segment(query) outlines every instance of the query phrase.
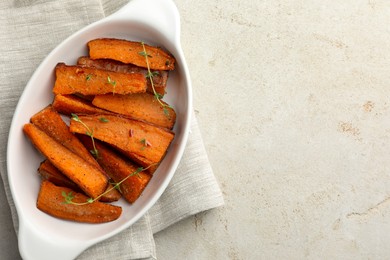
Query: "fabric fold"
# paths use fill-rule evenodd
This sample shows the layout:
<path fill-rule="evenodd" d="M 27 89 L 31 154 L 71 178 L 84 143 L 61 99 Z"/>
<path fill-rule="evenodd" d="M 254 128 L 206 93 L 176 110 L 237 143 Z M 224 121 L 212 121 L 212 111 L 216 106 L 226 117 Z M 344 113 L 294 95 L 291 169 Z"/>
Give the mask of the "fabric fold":
<path fill-rule="evenodd" d="M 202 141 L 201 135 L 195 115 L 192 115 L 191 130 L 185 150 L 182 159 L 174 176 L 170 184 L 161 197 L 150 210 L 151 222 L 153 233 L 156 233 L 181 220 L 187 217 L 206 210 L 223 205 L 223 197 L 213 173 L 212 169 L 209 163 L 206 151 Z"/>

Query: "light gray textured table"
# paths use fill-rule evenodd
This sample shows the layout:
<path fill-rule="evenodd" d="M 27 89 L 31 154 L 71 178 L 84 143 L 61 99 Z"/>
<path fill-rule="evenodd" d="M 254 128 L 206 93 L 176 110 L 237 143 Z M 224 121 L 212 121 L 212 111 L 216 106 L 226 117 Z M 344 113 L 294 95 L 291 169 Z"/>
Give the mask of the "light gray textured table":
<path fill-rule="evenodd" d="M 390 29 L 389 24 L 390 2 L 385 0 L 303 1 L 186 1 L 176 0 L 182 19 L 182 43 L 192 76 L 194 91 L 194 105 L 211 163 L 224 193 L 226 205 L 222 208 L 199 214 L 156 235 L 158 259 L 359 259 L 384 259 L 390 257 L 390 177 L 390 120 Z M 3 191 L 1 191 L 0 259 L 17 259 L 16 241 Z"/>

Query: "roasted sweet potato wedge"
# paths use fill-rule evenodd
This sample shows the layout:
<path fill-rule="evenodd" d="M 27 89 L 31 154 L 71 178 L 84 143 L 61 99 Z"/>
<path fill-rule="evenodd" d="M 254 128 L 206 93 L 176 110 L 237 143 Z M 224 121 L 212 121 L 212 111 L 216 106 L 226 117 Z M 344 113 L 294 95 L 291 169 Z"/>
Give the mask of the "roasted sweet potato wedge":
<path fill-rule="evenodd" d="M 89 52 L 89 56 L 93 59 L 111 59 L 125 63 L 130 63 L 142 67 L 147 68 L 147 66 L 143 48 L 141 42 L 135 42 L 121 39 L 103 38 L 88 41 Z M 145 44 L 146 54 L 147 52 L 149 63 L 150 69 L 157 70 L 173 70 L 175 67 L 175 61 L 174 57 L 165 51 L 160 48 L 152 46 Z"/>
<path fill-rule="evenodd" d="M 141 93 L 146 91 L 146 77 L 141 73 L 122 73 L 79 66 L 69 66 L 62 63 L 57 64 L 55 71 L 56 78 L 53 90 L 53 94 L 73 94 L 78 93 L 84 95 L 94 95 L 111 93 L 118 94 L 122 94 Z"/>
<path fill-rule="evenodd" d="M 48 135 L 79 156 L 91 164 L 98 168 L 100 168 L 99 164 L 96 161 L 91 154 L 85 147 L 77 138 L 76 136 L 69 131 L 69 127 L 62 119 L 59 113 L 49 104 L 47 107 L 32 116 L 30 120 L 34 125 L 38 127 Z"/>
<path fill-rule="evenodd" d="M 94 114 L 98 113 L 100 114 L 107 113 L 109 112 L 94 106 L 89 102 L 84 99 L 78 97 L 73 95 L 60 95 L 60 94 L 55 96 L 52 105 L 55 110 L 62 114 L 70 116 L 72 113 L 81 114 Z"/>
<path fill-rule="evenodd" d="M 133 64 L 126 64 L 118 61 L 105 59 L 98 59 L 94 60 L 88 57 L 84 56 L 78 59 L 77 64 L 81 66 L 91 67 L 99 69 L 104 69 L 106 70 L 127 73 L 142 73 L 146 77 L 148 74 L 148 69 L 139 67 Z M 153 75 L 153 87 L 149 78 L 147 81 L 147 92 L 154 94 L 153 88 L 154 87 L 155 91 L 161 96 L 165 96 L 167 82 L 168 78 L 168 71 L 156 70 L 152 70 Z"/>
<path fill-rule="evenodd" d="M 173 108 L 167 106 L 163 108 L 162 106 L 154 96 L 148 93 L 139 93 L 141 94 L 121 95 L 110 95 L 110 94 L 95 96 L 92 102 L 94 106 L 120 114 L 132 117 L 133 118 L 151 123 L 165 128 L 172 129 L 174 125 L 176 118 L 176 114 Z M 166 102 L 161 101 L 166 105 Z"/>
<path fill-rule="evenodd" d="M 58 186 L 67 187 L 77 192 L 82 192 L 80 188 L 72 181 L 67 177 L 60 172 L 50 161 L 46 159 L 40 165 L 38 169 L 38 172 L 43 180 L 47 180 L 54 184 Z"/>
<path fill-rule="evenodd" d="M 30 123 L 24 125 L 23 130 L 26 135 L 37 149 L 58 169 L 75 183 L 90 197 L 95 198 L 100 195 L 106 190 L 108 183 L 108 179 L 105 173 L 99 168 L 89 163 L 79 156 L 74 153 L 58 142 L 56 141 L 36 126 Z"/>
<path fill-rule="evenodd" d="M 58 186 L 67 187 L 77 192 L 82 192 L 80 188 L 72 181 L 58 170 L 55 166 L 51 164 L 49 160 L 44 160 L 40 165 L 38 169 L 40 175 L 43 180 L 47 180 Z M 106 190 L 99 200 L 103 202 L 112 202 L 117 201 L 122 197 L 118 190 L 112 189 L 113 187 L 110 183 Z"/>
<path fill-rule="evenodd" d="M 47 134 L 59 142 L 67 148 L 85 160 L 100 169 L 100 166 L 83 144 L 69 130 L 69 128 L 55 109 L 50 105 L 44 109 L 37 113 L 31 118 L 31 122 L 37 126 Z M 41 174 L 41 176 L 51 181 L 56 185 L 68 187 L 72 189 L 75 189 L 76 184 L 63 175 L 58 169 L 47 160 L 40 165 L 38 170 Z M 115 190 L 111 190 L 111 191 L 102 196 L 100 200 L 107 202 L 117 201 L 121 196 L 119 192 Z M 107 189 L 111 189 L 113 185 L 108 185 Z"/>
<path fill-rule="evenodd" d="M 138 166 L 133 163 L 116 152 L 108 146 L 96 140 L 96 146 L 99 152 L 99 156 L 97 160 L 102 167 L 114 182 L 117 183 L 125 179 L 119 186 L 119 190 L 122 194 L 125 199 L 130 203 L 134 203 L 139 197 L 151 178 L 151 175 L 144 172 L 145 171 L 138 172 Z M 80 140 L 90 149 L 92 149 L 92 144 L 91 139 L 86 136 Z"/>
<path fill-rule="evenodd" d="M 89 163 L 102 170 L 100 166 L 91 154 L 79 140 L 78 138 L 69 131 L 69 128 L 62 119 L 58 112 L 50 105 L 31 117 L 31 122 L 57 141 L 73 152 L 78 155 Z M 38 170 L 44 178 L 46 177 L 55 184 L 61 186 L 65 186 L 75 190 L 74 185 L 78 186 L 65 176 L 53 165 L 48 161 L 41 164 Z M 121 196 L 118 191 L 112 190 L 101 197 L 101 201 L 111 202 L 119 200 Z M 109 189 L 113 186 L 108 185 L 107 189 Z"/>
<path fill-rule="evenodd" d="M 132 156 L 127 156 L 133 161 L 137 164 L 144 166 L 142 167 L 147 167 L 147 171 L 148 173 L 153 175 L 154 173 L 157 169 L 159 165 L 159 163 L 157 163 L 149 159 L 137 154 L 134 153 L 130 155 Z M 129 153 L 118 148 L 117 149 L 123 153 L 121 154 L 127 154 Z"/>
<path fill-rule="evenodd" d="M 70 124 L 70 131 L 76 133 L 85 134 L 85 127 L 83 124 L 87 125 L 90 130 L 93 131 L 93 137 L 97 139 L 112 145 L 118 148 L 130 158 L 145 158 L 145 161 L 150 163 L 146 165 L 142 163 L 142 166 L 146 167 L 150 164 L 158 164 L 164 156 L 170 144 L 174 137 L 174 133 L 168 130 L 151 125 L 147 123 L 118 116 L 106 115 L 85 115 L 83 116 L 79 116 L 79 119 L 82 123 L 72 120 Z M 104 117 L 104 121 L 100 120 Z"/>
<path fill-rule="evenodd" d="M 70 203 L 66 203 L 65 196 L 72 197 L 72 202 L 79 203 L 85 203 L 89 198 L 83 194 L 74 191 L 68 188 L 57 186 L 50 182 L 45 180 L 46 181 L 42 181 L 37 201 L 37 208 L 46 213 L 57 218 L 79 222 L 92 223 L 103 223 L 112 221 L 118 219 L 123 211 L 121 207 L 112 205 L 97 201 L 81 205 L 75 205 Z"/>

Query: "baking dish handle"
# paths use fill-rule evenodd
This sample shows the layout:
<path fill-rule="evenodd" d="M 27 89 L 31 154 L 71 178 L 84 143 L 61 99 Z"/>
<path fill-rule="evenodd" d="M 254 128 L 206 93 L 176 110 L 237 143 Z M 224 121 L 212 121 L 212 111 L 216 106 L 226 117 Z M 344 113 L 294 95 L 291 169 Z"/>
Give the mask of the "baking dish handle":
<path fill-rule="evenodd" d="M 58 238 L 53 238 L 39 231 L 29 222 L 22 218 L 19 222 L 19 229 L 18 233 L 19 239 L 19 248 L 22 258 L 26 260 L 50 260 L 54 259 L 59 260 L 65 260 L 74 259 L 82 252 L 91 245 L 91 243 L 82 241 L 75 240 L 71 241 L 69 239 L 65 241 Z"/>
<path fill-rule="evenodd" d="M 169 39 L 174 42 L 179 42 L 180 32 L 180 18 L 178 10 L 176 6 L 172 0 L 130 0 L 129 3 L 124 6 L 119 10 L 110 16 L 110 19 L 118 20 L 122 20 L 135 21 L 145 24 L 159 31 L 163 35 L 164 35 Z"/>

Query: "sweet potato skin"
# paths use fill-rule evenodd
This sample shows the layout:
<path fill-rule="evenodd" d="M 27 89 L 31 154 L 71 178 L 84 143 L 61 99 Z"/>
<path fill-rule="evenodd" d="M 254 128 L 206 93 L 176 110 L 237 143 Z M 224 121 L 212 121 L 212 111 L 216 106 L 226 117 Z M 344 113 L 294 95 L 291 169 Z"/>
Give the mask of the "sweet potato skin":
<path fill-rule="evenodd" d="M 104 59 L 100 59 L 94 60 L 88 57 L 84 56 L 78 59 L 77 64 L 81 66 L 92 67 L 94 68 L 125 73 L 142 73 L 145 77 L 148 75 L 148 71 L 146 68 L 142 68 L 132 64 L 125 64 L 121 62 L 113 60 Z M 168 77 L 168 71 L 158 70 L 153 70 L 151 71 L 154 75 L 153 80 L 153 87 L 149 79 L 147 81 L 147 87 L 146 92 L 154 94 L 153 88 L 159 95 L 163 97 L 165 95 Z"/>
<path fill-rule="evenodd" d="M 175 123 L 176 118 L 176 114 L 173 108 L 168 106 L 164 109 L 154 96 L 148 93 L 138 93 L 140 94 L 122 95 L 112 95 L 108 94 L 95 96 L 92 102 L 97 107 L 140 120 L 148 122 L 165 128 L 172 129 Z M 161 101 L 166 105 L 166 102 Z"/>
<path fill-rule="evenodd" d="M 97 201 L 83 205 L 76 205 L 64 203 L 65 201 L 63 194 L 70 194 L 74 195 L 73 202 L 82 203 L 87 201 L 89 197 L 65 187 L 60 187 L 55 185 L 48 181 L 42 181 L 37 201 L 37 208 L 42 211 L 52 216 L 62 219 L 87 223 L 103 223 L 113 221 L 119 218 L 122 212 L 122 208 L 114 205 L 107 204 Z"/>
<path fill-rule="evenodd" d="M 152 164 L 157 164 L 161 161 L 174 137 L 174 133 L 165 129 L 161 128 L 142 122 L 118 116 L 106 115 L 83 115 L 78 118 L 93 131 L 94 138 L 110 144 L 118 148 L 130 158 L 134 158 L 135 155 L 140 158 L 144 158 Z M 70 127 L 70 131 L 76 133 L 85 134 L 85 128 L 81 123 L 71 120 Z M 102 123 L 101 119 L 103 116 L 107 121 Z M 150 165 L 141 165 L 146 167 Z"/>
<path fill-rule="evenodd" d="M 140 54 L 144 51 L 141 43 L 121 39 L 103 38 L 95 39 L 88 42 L 89 56 L 93 59 L 110 59 L 118 61 L 125 63 L 130 63 L 136 65 L 140 67 L 147 68 L 146 60 L 144 56 Z M 173 70 L 175 67 L 175 61 L 174 57 L 160 48 L 151 46 L 145 44 L 145 48 L 148 55 L 150 69 L 157 70 Z"/>
<path fill-rule="evenodd" d="M 26 135 L 37 149 L 39 151 L 58 169 L 81 188 L 85 193 L 93 198 L 95 198 L 101 194 L 106 190 L 108 183 L 108 178 L 102 170 L 92 165 L 53 139 L 33 124 L 29 123 L 24 125 L 23 130 Z"/>
<path fill-rule="evenodd" d="M 84 95 L 92 95 L 112 93 L 119 94 L 141 93 L 146 91 L 146 79 L 143 74 L 139 73 L 127 74 L 129 73 L 122 73 L 78 66 L 69 66 L 62 63 L 57 64 L 55 71 L 56 73 L 56 80 L 53 88 L 53 92 L 55 95 L 60 94 L 73 94 L 78 93 Z"/>

